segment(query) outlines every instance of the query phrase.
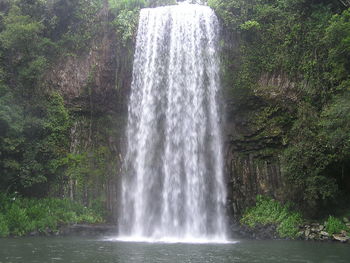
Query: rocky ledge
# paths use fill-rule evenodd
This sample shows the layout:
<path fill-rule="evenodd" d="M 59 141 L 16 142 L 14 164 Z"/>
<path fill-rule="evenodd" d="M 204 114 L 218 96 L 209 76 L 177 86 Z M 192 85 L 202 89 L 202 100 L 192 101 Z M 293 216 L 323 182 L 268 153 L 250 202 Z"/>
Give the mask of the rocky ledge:
<path fill-rule="evenodd" d="M 96 236 L 109 235 L 116 234 L 117 232 L 117 228 L 115 225 L 105 224 L 73 224 L 71 225 L 67 225 L 59 227 L 58 230 L 53 230 L 49 228 L 42 232 L 36 231 L 29 233 L 29 236 L 74 236 L 72 235 L 81 236 Z"/>
<path fill-rule="evenodd" d="M 338 233 L 331 234 L 328 232 L 326 230 L 325 224 L 316 223 L 312 223 L 310 224 L 306 224 L 302 226 L 300 226 L 300 231 L 299 233 L 301 238 L 307 240 L 329 240 L 338 241 L 344 243 L 350 243 L 350 235 L 349 231 L 343 230 L 342 230 Z M 348 222 L 347 221 L 346 225 L 349 230 L 350 228 L 350 223 Z"/>
<path fill-rule="evenodd" d="M 304 224 L 299 227 L 299 234 L 297 239 L 301 240 L 324 241 L 332 241 L 350 244 L 350 223 L 348 219 L 344 219 L 344 222 L 348 230 L 342 230 L 338 233 L 331 233 L 327 232 L 325 224 L 317 223 L 310 223 Z M 273 239 L 281 239 L 278 234 L 277 230 L 277 226 L 274 224 L 268 224 L 264 225 L 262 224 L 258 224 L 253 228 L 246 225 L 236 224 L 231 226 L 232 237 L 238 237 L 262 240 Z"/>
<path fill-rule="evenodd" d="M 232 233 L 232 237 L 238 237 L 252 239 L 262 240 L 279 239 L 279 237 L 277 231 L 277 226 L 274 224 L 269 224 L 265 225 L 261 224 L 257 224 L 254 228 L 252 228 L 246 225 L 242 225 L 231 227 Z"/>

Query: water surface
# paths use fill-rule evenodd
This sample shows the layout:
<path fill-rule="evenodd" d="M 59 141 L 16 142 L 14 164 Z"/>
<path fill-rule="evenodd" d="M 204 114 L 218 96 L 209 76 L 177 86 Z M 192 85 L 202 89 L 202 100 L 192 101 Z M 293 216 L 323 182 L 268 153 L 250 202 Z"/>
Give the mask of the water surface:
<path fill-rule="evenodd" d="M 30 238 L 0 239 L 0 263 L 16 263 L 20 262 L 31 263 L 63 262 L 67 263 L 74 262 L 115 263 L 138 262 L 142 263 L 181 262 L 195 263 L 220 262 L 327 262 L 334 263 L 350 261 L 350 244 L 310 242 L 300 241 L 263 241 L 241 240 L 237 243 L 229 244 L 197 244 L 141 243 L 119 242 L 106 241 L 106 239 L 90 238 L 52 237 L 48 238 L 42 237 L 32 237 Z"/>

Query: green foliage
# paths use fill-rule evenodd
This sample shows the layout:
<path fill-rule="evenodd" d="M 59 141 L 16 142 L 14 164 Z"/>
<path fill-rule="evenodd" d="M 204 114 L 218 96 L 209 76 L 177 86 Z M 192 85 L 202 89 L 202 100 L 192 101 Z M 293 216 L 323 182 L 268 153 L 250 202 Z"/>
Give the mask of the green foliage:
<path fill-rule="evenodd" d="M 5 16 L 3 21 L 5 26 L 5 30 L 0 33 L 0 42 L 3 47 L 10 50 L 14 52 L 22 50 L 26 50 L 28 52 L 32 52 L 29 49 L 28 44 L 32 45 L 39 40 L 39 34 L 43 31 L 43 26 L 41 23 L 34 20 L 29 16 L 25 15 L 22 15 L 20 8 L 14 4 L 10 10 L 8 14 Z"/>
<path fill-rule="evenodd" d="M 88 49 L 94 37 L 103 31 L 100 29 L 105 25 L 101 20 L 102 18 L 98 14 L 102 8 L 102 0 L 79 0 L 75 1 L 61 0 L 56 0 L 53 8 L 57 13 L 57 25 L 55 29 L 59 32 L 60 38 L 58 42 L 65 53 L 79 53 Z M 54 35 L 53 38 L 58 37 Z M 53 33 L 58 33 L 54 31 Z"/>
<path fill-rule="evenodd" d="M 68 131 L 70 127 L 68 113 L 64 106 L 62 98 L 57 93 L 52 93 L 42 86 L 42 76 L 49 68 L 52 62 L 56 58 L 58 45 L 49 36 L 49 30 L 55 30 L 47 25 L 48 8 L 44 8 L 47 2 L 38 0 L 30 1 L 19 0 L 8 2 L 7 9 L 1 10 L 0 31 L 0 153 L 0 171 L 2 175 L 0 179 L 0 189 L 11 192 L 16 190 L 28 194 L 28 189 L 41 186 L 43 190 L 48 188 L 44 187 L 57 179 L 61 168 L 57 166 L 58 160 L 64 156 L 68 149 Z M 46 191 L 39 191 L 42 196 Z"/>
<path fill-rule="evenodd" d="M 1 194 L 0 197 L 0 236 L 9 236 L 7 235 L 22 236 L 34 231 L 38 231 L 44 233 L 49 229 L 52 231 L 57 231 L 59 226 L 74 223 L 98 223 L 103 221 L 101 216 L 93 210 L 75 202 L 67 199 L 48 198 L 40 199 L 32 199 L 17 197 L 15 195 L 11 197 Z"/>
<path fill-rule="evenodd" d="M 328 48 L 328 62 L 330 66 L 331 71 L 326 73 L 327 77 L 335 84 L 339 87 L 336 88 L 342 90 L 347 89 L 349 92 L 349 86 L 350 82 L 349 78 L 350 56 L 350 8 L 341 14 L 335 14 L 332 18 L 329 25 L 326 30 L 324 38 Z"/>
<path fill-rule="evenodd" d="M 299 234 L 298 230 L 298 226 L 301 224 L 302 220 L 302 218 L 300 214 L 295 212 L 289 214 L 282 220 L 281 221 L 277 229 L 278 233 L 279 233 L 280 237 L 285 238 L 293 238 L 291 239 L 297 238 Z"/>
<path fill-rule="evenodd" d="M 229 1 L 225 0 L 208 0 L 208 5 L 214 9 L 222 20 L 225 26 L 233 28 L 237 28 L 242 22 L 246 21 L 248 16 L 249 11 L 247 11 L 252 9 L 255 1 L 237 0 L 233 0 Z"/>
<path fill-rule="evenodd" d="M 340 161 L 345 160 L 349 158 L 350 150 L 350 134 L 346 131 L 349 131 L 350 127 L 350 106 L 349 102 L 350 98 L 350 92 L 347 91 L 334 97 L 331 101 L 323 110 L 321 114 L 320 123 L 319 121 L 320 136 L 325 143 L 327 148 L 332 154 L 334 161 Z"/>
<path fill-rule="evenodd" d="M 307 104 L 302 106 L 298 110 L 298 117 L 293 126 L 290 132 L 290 136 L 293 136 L 294 143 L 284 150 L 283 163 L 284 172 L 289 175 L 289 180 L 294 187 L 299 189 L 300 196 L 303 196 L 306 201 L 310 202 L 311 206 L 314 200 L 322 199 L 322 200 L 334 197 L 338 189 L 337 185 L 334 179 L 326 176 L 324 172 L 327 166 L 332 162 L 333 156 L 327 153 L 328 150 L 326 145 L 319 135 L 319 125 L 318 127 L 319 118 L 315 109 L 311 108 Z"/>
<path fill-rule="evenodd" d="M 100 214 L 105 215 L 105 197 L 102 196 L 96 197 L 92 200 L 86 200 L 85 195 L 86 189 L 90 189 L 93 193 L 97 188 L 105 182 L 108 177 L 107 171 L 109 170 L 108 164 L 112 162 L 113 154 L 108 148 L 104 146 L 100 146 L 92 150 L 93 151 L 71 154 L 69 154 L 62 160 L 67 168 L 65 172 L 66 179 L 74 184 L 74 199 L 83 203 L 89 204 L 89 206 L 94 207 L 95 210 L 100 212 Z"/>
<path fill-rule="evenodd" d="M 14 202 L 14 203 L 10 205 L 8 210 L 6 212 L 5 210 L 6 216 L 6 220 L 8 223 L 8 227 L 11 233 L 16 236 L 21 236 L 33 230 L 34 229 L 33 224 L 30 220 L 26 212 L 26 209 L 19 206 L 17 202 Z"/>
<path fill-rule="evenodd" d="M 300 214 L 291 210 L 289 205 L 282 206 L 278 201 L 262 196 L 258 195 L 256 199 L 256 205 L 246 210 L 242 218 L 240 223 L 245 224 L 252 228 L 253 228 L 258 224 L 266 225 L 267 224 L 276 224 L 278 233 L 282 238 L 296 238 L 298 235 L 298 227 L 302 221 Z"/>
<path fill-rule="evenodd" d="M 139 13 L 141 8 L 145 7 L 146 3 L 144 0 L 109 0 L 109 1 L 111 7 L 111 11 L 115 14 L 115 18 L 112 23 L 113 27 L 116 29 L 118 40 L 125 47 L 132 41 L 134 41 L 136 37 L 136 32 L 138 23 Z"/>
<path fill-rule="evenodd" d="M 126 45 L 128 41 L 133 40 L 136 36 L 136 32 L 138 21 L 139 9 L 136 9 L 132 10 L 121 10 L 113 22 L 113 24 L 116 28 L 117 32 L 121 38 L 121 40 L 124 46 Z"/>
<path fill-rule="evenodd" d="M 5 237 L 9 235 L 9 233 L 8 224 L 4 215 L 0 213 L 0 237 Z"/>
<path fill-rule="evenodd" d="M 240 25 L 240 29 L 245 30 L 259 29 L 260 28 L 260 24 L 256 21 L 252 20 L 249 20 Z"/>
<path fill-rule="evenodd" d="M 41 117 L 31 115 L 27 116 L 20 115 L 22 109 L 14 104 L 8 104 L 11 100 L 11 93 L 8 92 L 6 95 L 0 98 L 0 121 L 5 125 L 0 140 L 0 152 L 6 157 L 0 161 L 0 171 L 5 175 L 0 178 L 3 190 L 19 191 L 23 192 L 27 188 L 33 187 L 39 184 L 55 182 L 59 177 L 60 172 L 63 167 L 60 164 L 60 159 L 64 158 L 67 153 L 68 147 L 68 135 L 70 124 L 68 113 L 63 104 L 62 97 L 58 94 L 53 93 L 49 98 L 44 108 L 40 108 Z"/>
<path fill-rule="evenodd" d="M 147 3 L 147 7 L 157 7 L 161 6 L 176 5 L 177 3 L 177 1 L 175 0 L 147 0 L 146 3 Z"/>
<path fill-rule="evenodd" d="M 68 110 L 62 97 L 57 91 L 56 87 L 47 82 L 47 73 L 68 55 L 79 56 L 93 46 L 94 50 L 100 44 L 93 40 L 100 39 L 113 26 L 112 19 L 117 17 L 118 23 L 114 25 L 118 34 L 119 43 L 131 41 L 135 34 L 139 9 L 145 5 L 143 0 L 121 1 L 110 11 L 106 1 L 98 0 L 9 0 L 0 2 L 0 175 L 0 191 L 10 193 L 18 192 L 21 196 L 32 197 L 60 196 L 67 193 L 67 184 L 73 180 L 77 185 L 76 189 L 78 193 L 76 199 L 87 205 L 90 201 L 85 198 L 87 189 L 93 189 L 94 207 L 104 212 L 105 198 L 97 195 L 102 191 L 96 188 L 105 185 L 106 177 L 108 154 L 111 154 L 107 148 L 91 146 L 91 149 L 80 149 L 81 153 L 70 154 L 70 132 L 72 124 Z M 35 220 L 34 228 L 41 229 L 46 225 L 53 226 L 52 216 L 46 219 Z M 34 214 L 43 214 L 44 208 L 37 206 L 30 206 L 26 211 L 32 218 Z M 24 215 L 17 223 L 19 229 L 26 230 L 20 225 L 27 220 Z M 92 85 L 95 69 L 94 67 L 87 83 Z M 88 219 L 90 215 L 83 215 Z"/>
<path fill-rule="evenodd" d="M 342 230 L 346 230 L 347 228 L 345 224 L 339 219 L 335 217 L 331 216 L 329 216 L 327 220 L 325 225 L 326 229 L 327 232 L 331 235 L 342 232 L 340 231 Z"/>
<path fill-rule="evenodd" d="M 252 130 L 253 140 L 265 140 L 273 137 L 273 146 L 281 159 L 282 172 L 289 181 L 290 190 L 296 202 L 305 209 L 318 207 L 336 198 L 340 191 L 349 192 L 349 186 L 345 186 L 348 179 L 350 163 L 349 132 L 350 115 L 349 110 L 350 56 L 350 9 L 344 9 L 340 2 L 295 0 L 270 1 L 266 0 L 209 0 L 209 5 L 214 8 L 222 23 L 225 42 L 222 49 L 222 69 L 225 97 L 229 104 L 233 104 L 233 109 L 240 113 L 250 111 L 249 126 Z M 272 79 L 280 84 L 269 86 Z M 266 145 L 271 148 L 271 139 Z M 232 39 L 236 43 L 229 43 Z"/>
<path fill-rule="evenodd" d="M 146 6 L 146 2 L 143 0 L 109 0 L 109 4 L 112 10 L 118 11 L 123 10 L 131 10 L 141 8 L 145 6 Z"/>
<path fill-rule="evenodd" d="M 2 59 L 0 62 L 4 63 L 8 67 L 12 68 L 12 70 L 8 70 L 9 76 L 15 77 L 17 84 L 20 88 L 20 95 L 27 97 L 32 92 L 37 80 L 40 79 L 47 62 L 46 58 L 42 56 L 43 49 L 42 45 L 44 41 L 47 43 L 46 39 L 42 35 L 44 28 L 43 24 L 39 21 L 37 21 L 28 15 L 24 15 L 19 7 L 15 5 L 12 5 L 7 15 L 3 19 L 4 28 L 0 33 L 0 50 L 3 50 Z"/>

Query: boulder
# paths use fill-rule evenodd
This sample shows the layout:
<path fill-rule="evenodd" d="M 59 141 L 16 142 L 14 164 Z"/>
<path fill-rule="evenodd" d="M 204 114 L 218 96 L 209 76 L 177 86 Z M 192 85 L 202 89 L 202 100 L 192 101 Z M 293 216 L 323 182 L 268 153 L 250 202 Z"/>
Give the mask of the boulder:
<path fill-rule="evenodd" d="M 323 236 L 329 237 L 329 233 L 324 231 L 322 231 L 319 233 Z"/>
<path fill-rule="evenodd" d="M 342 234 L 340 235 L 347 236 L 347 232 L 345 230 L 341 230 L 340 234 L 341 233 Z"/>
<path fill-rule="evenodd" d="M 305 232 L 305 237 L 309 237 L 310 233 L 310 229 L 306 229 Z"/>
<path fill-rule="evenodd" d="M 341 234 L 334 234 L 333 237 L 334 239 L 343 243 L 346 243 L 350 238 L 346 236 L 342 236 Z"/>
<path fill-rule="evenodd" d="M 309 235 L 308 238 L 312 240 L 313 240 L 317 239 L 317 235 L 313 233 Z"/>
<path fill-rule="evenodd" d="M 328 240 L 331 238 L 328 236 L 322 236 L 318 239 L 321 240 Z"/>
<path fill-rule="evenodd" d="M 31 232 L 27 235 L 32 236 L 38 236 L 41 234 L 36 230 L 35 230 Z"/>

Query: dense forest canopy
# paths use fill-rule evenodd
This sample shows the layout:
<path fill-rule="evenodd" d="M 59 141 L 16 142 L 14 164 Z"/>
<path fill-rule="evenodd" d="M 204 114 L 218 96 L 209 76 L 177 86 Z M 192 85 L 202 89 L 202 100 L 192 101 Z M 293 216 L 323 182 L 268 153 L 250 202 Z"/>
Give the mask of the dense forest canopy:
<path fill-rule="evenodd" d="M 294 200 L 308 207 L 327 205 L 335 200 L 345 200 L 350 190 L 350 1 L 344 0 L 209 0 L 207 4 L 215 10 L 223 27 L 222 60 L 223 85 L 229 114 L 231 106 L 243 110 L 248 107 L 255 108 L 250 120 L 257 132 L 254 136 L 258 138 L 270 138 L 263 155 L 276 154 L 280 157 L 282 170 L 288 179 Z M 2 0 L 0 4 L 0 191 L 10 194 L 16 192 L 22 195 L 42 197 L 50 195 L 61 195 L 69 177 L 92 173 L 102 175 L 109 150 L 98 148 L 92 158 L 88 153 L 73 154 L 70 150 L 71 113 L 60 93 L 47 83 L 46 74 L 53 70 L 59 59 L 80 56 L 89 51 L 90 45 L 96 36 L 103 33 L 104 25 L 113 28 L 118 39 L 118 46 L 133 46 L 140 8 L 168 4 L 174 1 L 117 0 L 104 1 L 99 0 Z M 287 80 L 292 83 L 292 88 L 281 90 L 272 85 L 261 88 L 262 79 L 267 76 Z"/>

